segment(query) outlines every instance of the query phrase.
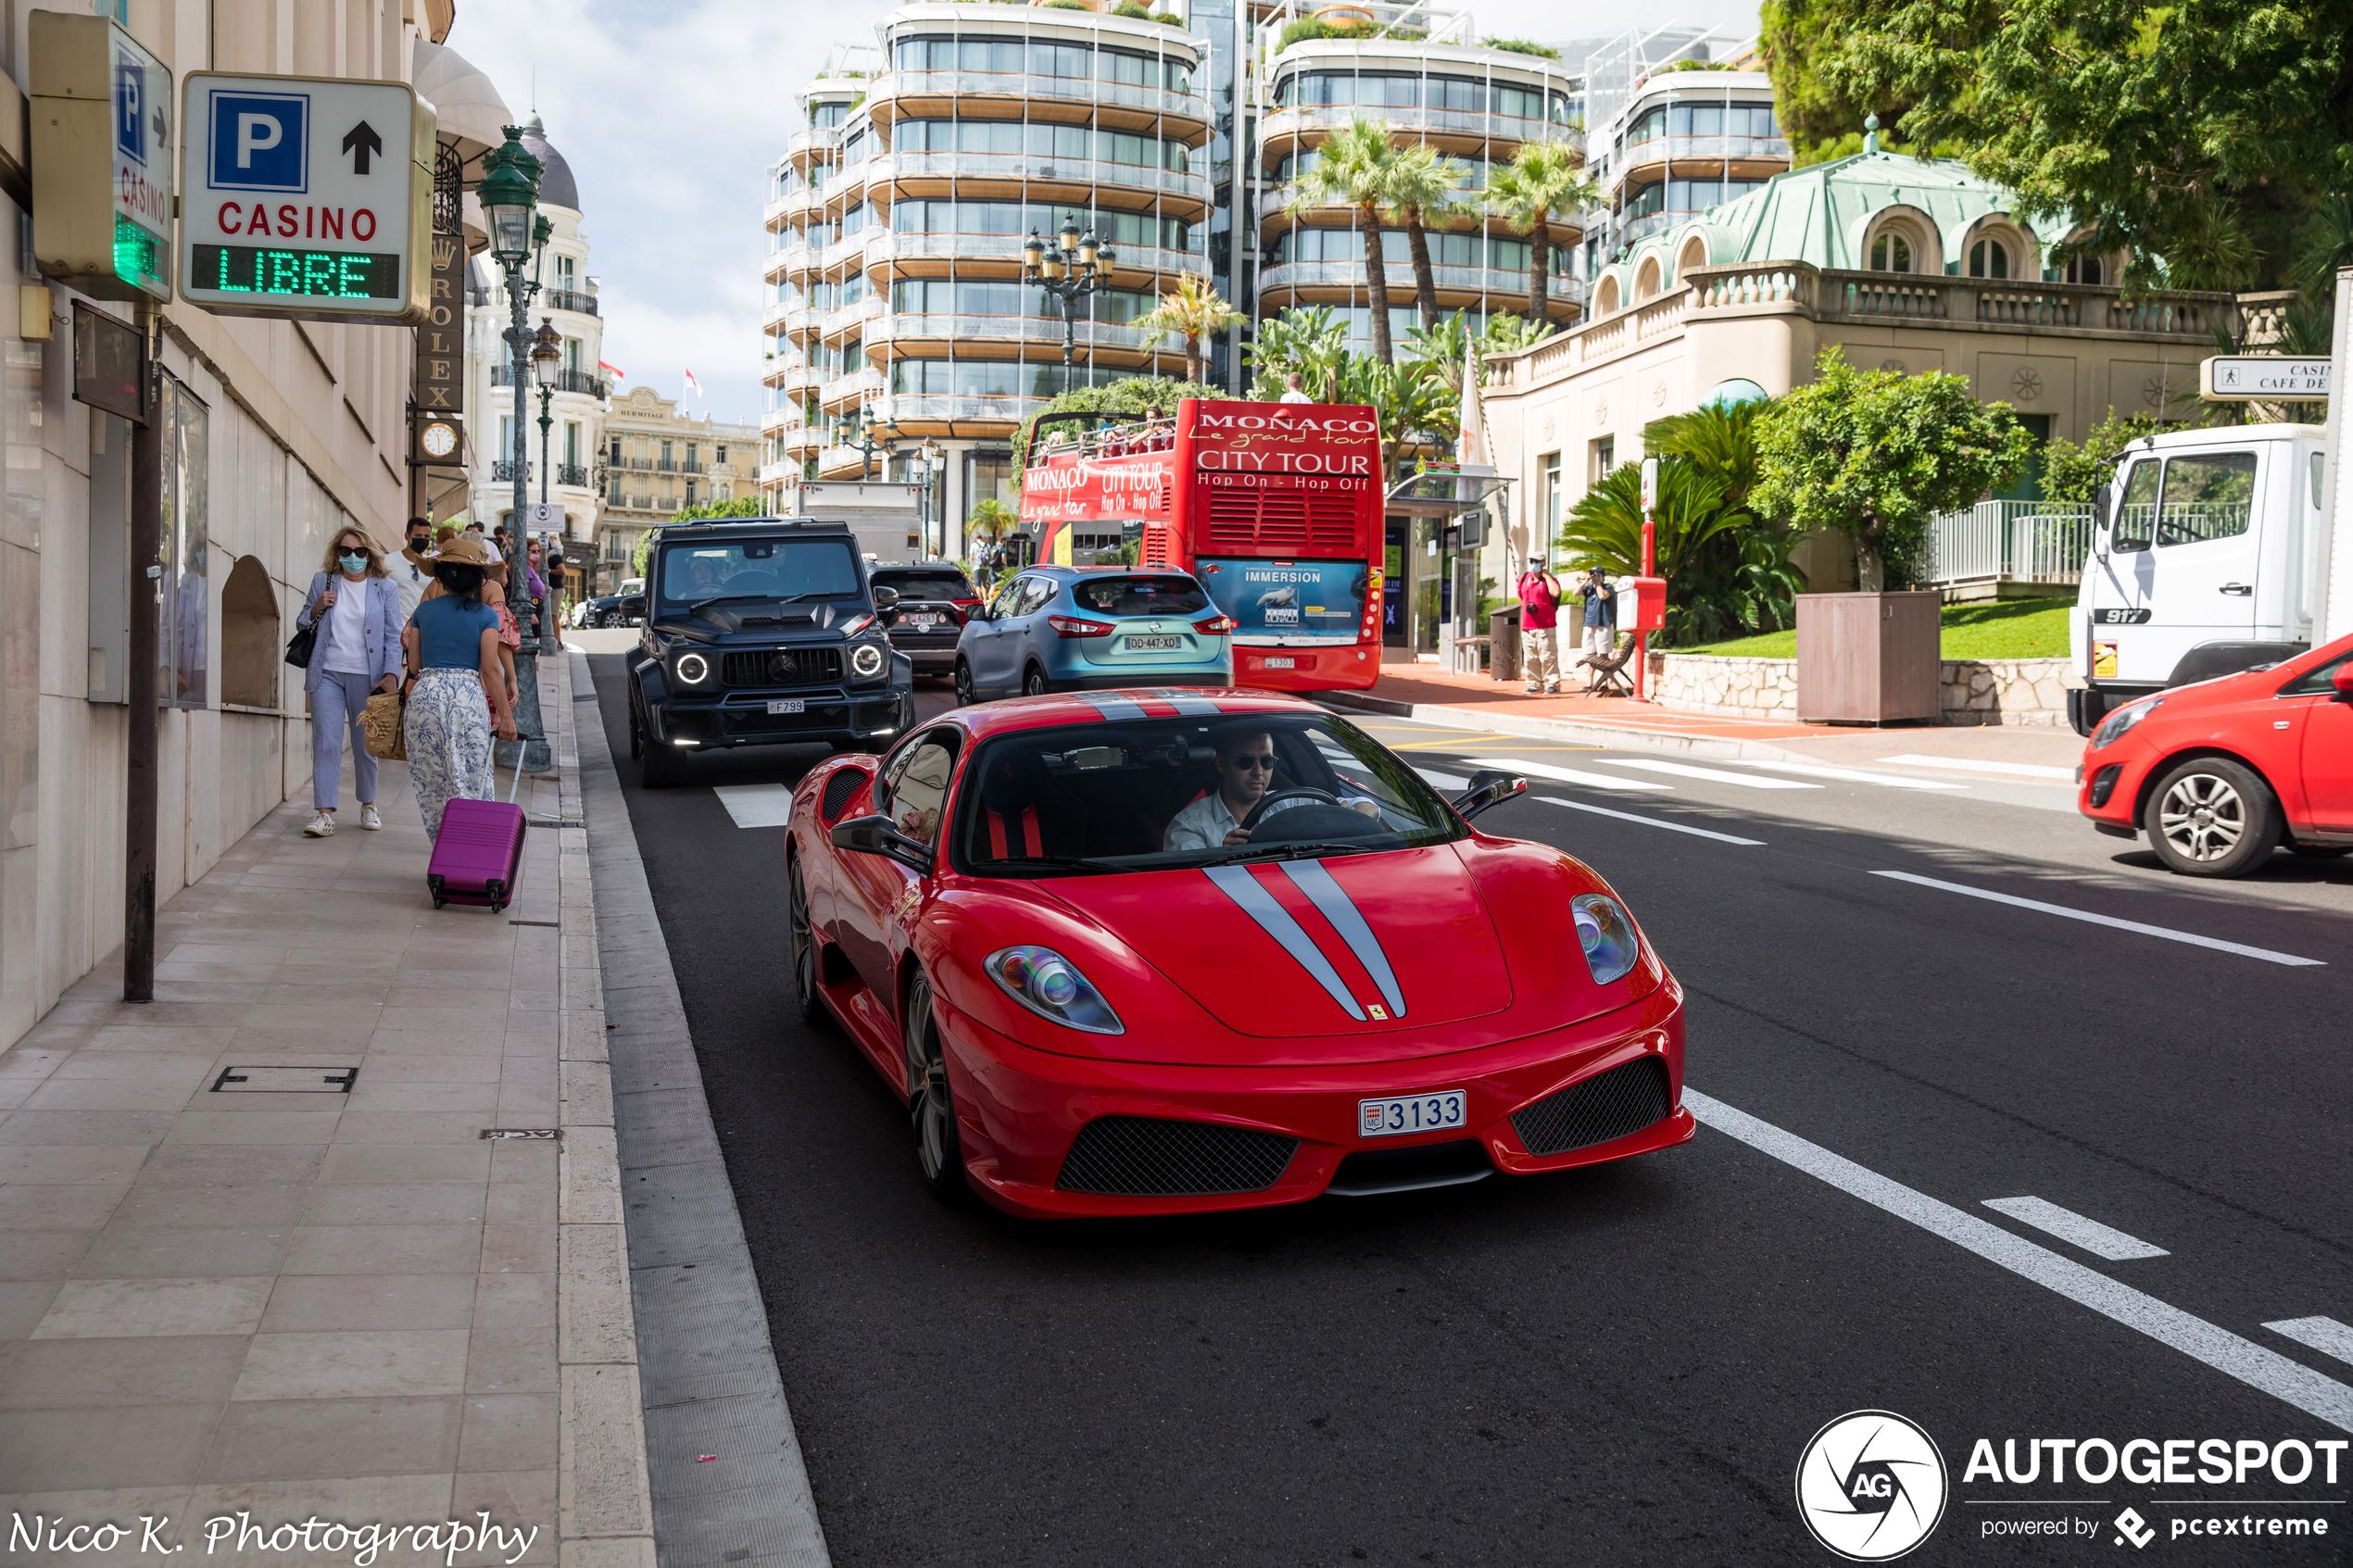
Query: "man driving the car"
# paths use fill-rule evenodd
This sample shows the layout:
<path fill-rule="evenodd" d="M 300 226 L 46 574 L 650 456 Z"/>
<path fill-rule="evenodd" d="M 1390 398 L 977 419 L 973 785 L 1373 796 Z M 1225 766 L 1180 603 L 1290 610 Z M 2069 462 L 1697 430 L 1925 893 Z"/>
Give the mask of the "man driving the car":
<path fill-rule="evenodd" d="M 1163 850 L 1196 849 L 1249 843 L 1251 834 L 1240 824 L 1267 795 L 1277 761 L 1270 732 L 1242 728 L 1214 736 L 1213 763 L 1217 787 L 1175 814 L 1164 834 Z M 1369 816 L 1378 816 L 1378 804 L 1363 797 L 1342 797 L 1340 803 Z"/>

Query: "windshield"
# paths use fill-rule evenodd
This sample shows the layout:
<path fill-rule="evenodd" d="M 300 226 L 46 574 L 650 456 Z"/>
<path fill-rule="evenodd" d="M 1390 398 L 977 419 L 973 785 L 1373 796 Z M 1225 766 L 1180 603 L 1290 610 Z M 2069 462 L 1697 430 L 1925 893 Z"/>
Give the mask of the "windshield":
<path fill-rule="evenodd" d="M 839 539 L 780 540 L 773 539 L 675 544 L 661 551 L 660 599 L 667 603 L 688 604 L 723 596 L 784 598 L 798 596 L 854 596 L 862 593 L 858 564 L 847 542 Z"/>
<path fill-rule="evenodd" d="M 1281 714 L 1265 717 L 1216 715 L 1135 720 L 1020 732 L 988 740 L 966 767 L 955 809 L 953 848 L 962 868 L 979 875 L 1100 874 L 1253 859 L 1371 852 L 1446 842 L 1466 835 L 1461 821 L 1408 765 L 1337 717 Z"/>
<path fill-rule="evenodd" d="M 1078 608 L 1119 616 L 1191 615 L 1209 608 L 1209 596 L 1190 577 L 1168 575 L 1145 576 L 1120 574 L 1081 579 L 1074 585 L 1073 596 Z"/>

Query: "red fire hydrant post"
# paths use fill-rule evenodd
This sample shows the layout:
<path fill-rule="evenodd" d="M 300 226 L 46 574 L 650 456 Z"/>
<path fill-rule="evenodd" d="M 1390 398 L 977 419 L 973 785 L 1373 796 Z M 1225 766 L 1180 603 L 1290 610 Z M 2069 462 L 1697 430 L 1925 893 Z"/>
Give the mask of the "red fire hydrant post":
<path fill-rule="evenodd" d="M 1643 458 L 1641 469 L 1642 521 L 1642 579 L 1646 583 L 1655 578 L 1655 519 L 1658 496 L 1659 461 L 1655 456 Z M 1634 701 L 1646 702 L 1648 618 L 1641 613 L 1642 596 L 1638 588 L 1637 599 Z"/>

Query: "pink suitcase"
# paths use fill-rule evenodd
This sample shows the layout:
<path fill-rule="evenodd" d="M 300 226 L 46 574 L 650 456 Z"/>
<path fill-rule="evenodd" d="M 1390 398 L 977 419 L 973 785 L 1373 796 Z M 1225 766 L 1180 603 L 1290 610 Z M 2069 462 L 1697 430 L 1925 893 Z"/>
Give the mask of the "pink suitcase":
<path fill-rule="evenodd" d="M 525 833 L 525 812 L 513 798 L 519 790 L 521 770 L 518 764 L 508 801 L 453 798 L 447 803 L 439 835 L 434 846 L 426 878 L 435 909 L 449 904 L 485 906 L 494 912 L 502 911 L 517 892 Z"/>

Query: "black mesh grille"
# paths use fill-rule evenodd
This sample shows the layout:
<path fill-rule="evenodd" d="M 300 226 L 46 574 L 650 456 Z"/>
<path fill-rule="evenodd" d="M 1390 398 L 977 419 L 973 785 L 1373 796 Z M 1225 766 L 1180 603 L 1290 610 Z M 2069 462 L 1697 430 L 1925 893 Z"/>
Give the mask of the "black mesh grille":
<path fill-rule="evenodd" d="M 1645 1056 L 1565 1088 L 1514 1113 L 1513 1125 L 1531 1155 L 1549 1156 L 1604 1143 L 1639 1132 L 1669 1115 L 1667 1073 L 1662 1060 L 1655 1056 Z"/>
<path fill-rule="evenodd" d="M 868 781 L 868 774 L 862 770 L 851 767 L 842 767 L 827 777 L 821 799 L 821 815 L 829 824 L 839 817 L 857 790 Z"/>
<path fill-rule="evenodd" d="M 802 647 L 759 651 L 726 652 L 723 661 L 723 681 L 730 687 L 776 686 L 839 682 L 842 675 L 842 655 L 839 647 Z"/>
<path fill-rule="evenodd" d="M 1259 1191 L 1274 1184 L 1283 1173 L 1298 1146 L 1298 1139 L 1257 1130 L 1181 1121 L 1114 1115 L 1088 1123 L 1076 1138 L 1055 1185 L 1061 1190 L 1113 1196 L 1184 1196 Z"/>

